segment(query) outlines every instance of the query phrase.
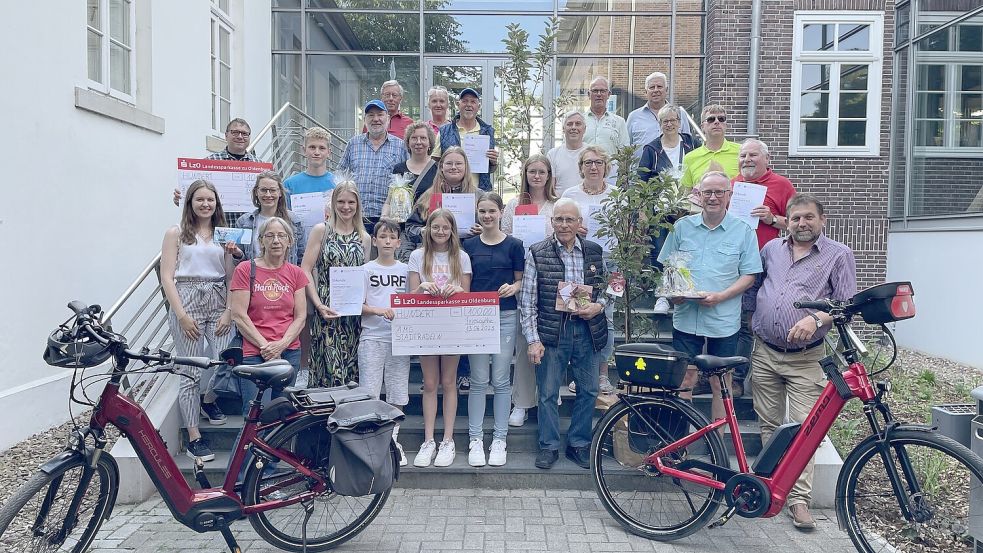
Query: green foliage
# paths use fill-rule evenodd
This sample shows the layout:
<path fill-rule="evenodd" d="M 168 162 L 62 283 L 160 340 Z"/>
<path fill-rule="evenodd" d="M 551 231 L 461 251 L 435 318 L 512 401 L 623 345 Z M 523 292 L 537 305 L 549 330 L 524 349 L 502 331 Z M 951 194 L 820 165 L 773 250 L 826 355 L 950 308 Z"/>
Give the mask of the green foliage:
<path fill-rule="evenodd" d="M 639 176 L 633 147 L 629 146 L 619 150 L 614 156 L 619 168 L 616 185 L 597 216 L 600 224 L 598 236 L 602 238 L 615 238 L 617 243 L 610 252 L 610 259 L 627 281 L 625 293 L 615 306 L 623 324 L 626 340 L 636 340 L 650 328 L 646 325 L 647 315 L 637 313 L 637 300 L 649 293 L 658 285 L 662 273 L 650 265 L 652 238 L 663 228 L 672 228 L 666 221 L 667 215 L 676 212 L 682 208 L 686 196 L 677 180 L 666 172 L 644 179 Z"/>

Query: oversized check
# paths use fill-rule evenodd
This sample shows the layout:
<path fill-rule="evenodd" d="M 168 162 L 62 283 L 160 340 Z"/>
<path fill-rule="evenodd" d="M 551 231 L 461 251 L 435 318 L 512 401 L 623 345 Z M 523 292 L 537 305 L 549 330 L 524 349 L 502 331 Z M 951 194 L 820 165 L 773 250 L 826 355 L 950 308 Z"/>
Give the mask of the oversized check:
<path fill-rule="evenodd" d="M 392 322 L 392 339 L 393 355 L 450 355 L 500 352 L 500 335 L 499 300 L 497 292 L 479 292 L 475 293 L 459 293 L 447 299 L 435 297 L 428 294 L 392 294 L 390 301 L 396 315 Z"/>
<path fill-rule="evenodd" d="M 216 187 L 225 212 L 249 213 L 256 209 L 252 200 L 252 189 L 255 184 L 256 174 L 273 169 L 272 164 L 268 163 L 228 160 L 218 160 L 178 158 L 177 163 L 179 188 L 184 199 L 190 185 L 197 180 L 202 179 L 209 181 Z"/>

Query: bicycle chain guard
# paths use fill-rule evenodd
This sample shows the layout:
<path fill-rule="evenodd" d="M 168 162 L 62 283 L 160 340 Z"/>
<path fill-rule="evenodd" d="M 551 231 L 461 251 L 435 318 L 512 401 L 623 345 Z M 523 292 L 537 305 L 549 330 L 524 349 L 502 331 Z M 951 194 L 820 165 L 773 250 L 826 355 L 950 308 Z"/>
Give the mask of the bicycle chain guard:
<path fill-rule="evenodd" d="M 724 491 L 724 496 L 728 507 L 734 508 L 739 516 L 746 518 L 756 518 L 768 511 L 771 502 L 770 491 L 762 480 L 752 475 L 746 474 L 737 474 L 728 479 Z"/>

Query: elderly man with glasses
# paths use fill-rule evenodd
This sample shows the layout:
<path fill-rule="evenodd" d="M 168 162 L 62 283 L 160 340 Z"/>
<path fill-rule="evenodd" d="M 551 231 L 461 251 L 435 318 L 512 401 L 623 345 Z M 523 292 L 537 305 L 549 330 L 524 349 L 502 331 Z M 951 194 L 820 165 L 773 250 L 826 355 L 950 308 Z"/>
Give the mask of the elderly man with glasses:
<path fill-rule="evenodd" d="M 736 355 L 741 319 L 741 299 L 743 292 L 754 284 L 756 274 L 763 272 L 755 233 L 747 224 L 727 211 L 732 190 L 730 178 L 722 172 L 711 171 L 704 174 L 698 188 L 704 205 L 702 212 L 684 217 L 676 222 L 658 257 L 659 262 L 666 263 L 671 254 L 681 253 L 691 273 L 696 289 L 703 296 L 698 299 L 671 298 L 676 305 L 673 316 L 673 348 L 690 356 L 702 354 L 705 346 L 707 354 L 719 356 Z M 722 418 L 724 414 L 719 381 L 711 379 L 713 398 L 711 410 L 712 419 Z M 698 376 L 695 367 L 690 366 L 681 388 L 693 388 Z M 689 392 L 680 394 L 684 398 L 691 397 Z"/>
<path fill-rule="evenodd" d="M 590 108 L 586 114 L 586 126 L 583 140 L 586 144 L 600 146 L 611 156 L 616 155 L 617 150 L 630 144 L 631 140 L 625 119 L 614 113 L 607 111 L 607 104 L 611 94 L 608 81 L 605 77 L 597 77 L 589 84 L 589 92 Z"/>
<path fill-rule="evenodd" d="M 598 372 L 593 362 L 595 354 L 607 345 L 608 326 L 604 311 L 607 301 L 604 291 L 607 281 L 601 246 L 578 235 L 583 219 L 579 205 L 572 199 L 562 198 L 555 203 L 552 216 L 553 236 L 530 246 L 526 256 L 519 305 L 522 332 L 529 345 L 527 352 L 530 362 L 536 367 L 538 391 L 539 452 L 534 463 L 540 469 L 550 469 L 558 459 L 561 445 L 557 396 L 569 365 L 576 387 L 576 396 L 566 442 L 566 457 L 581 468 L 588 468 L 593 414 L 598 388 Z M 586 285 L 588 292 L 572 311 L 557 308 L 570 296 L 570 285 Z"/>
<path fill-rule="evenodd" d="M 725 137 L 727 118 L 726 111 L 720 104 L 712 104 L 705 107 L 701 113 L 701 127 L 706 138 L 706 143 L 685 155 L 683 162 L 684 171 L 680 183 L 686 187 L 691 188 L 696 186 L 712 164 L 721 167 L 729 179 L 739 175 L 739 167 L 738 156 L 740 148 L 739 144 L 729 141 Z M 694 194 L 693 199 L 698 202 L 698 197 Z"/>

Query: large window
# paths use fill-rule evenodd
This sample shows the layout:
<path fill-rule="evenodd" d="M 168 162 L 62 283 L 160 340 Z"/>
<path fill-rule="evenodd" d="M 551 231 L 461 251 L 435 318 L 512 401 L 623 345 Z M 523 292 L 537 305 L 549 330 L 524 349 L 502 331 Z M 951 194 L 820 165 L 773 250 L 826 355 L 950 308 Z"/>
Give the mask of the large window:
<path fill-rule="evenodd" d="M 795 16 L 793 49 L 790 154 L 806 156 L 874 156 L 879 155 L 883 19 L 882 12 L 797 12 Z"/>
<path fill-rule="evenodd" d="M 231 53 L 233 28 L 230 21 L 229 12 L 229 0 L 212 0 L 210 32 L 211 100 L 211 128 L 218 133 L 224 133 L 225 128 L 231 118 L 232 106 L 232 68 Z"/>
<path fill-rule="evenodd" d="M 87 49 L 87 74 L 90 88 L 133 103 L 134 99 L 134 61 L 134 8 L 132 0 L 87 0 L 86 19 Z"/>

